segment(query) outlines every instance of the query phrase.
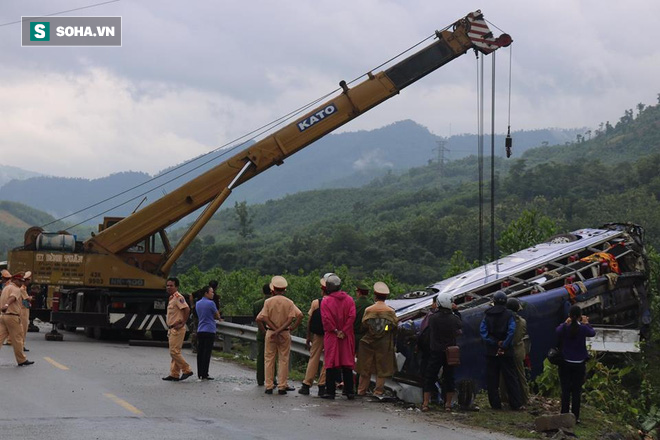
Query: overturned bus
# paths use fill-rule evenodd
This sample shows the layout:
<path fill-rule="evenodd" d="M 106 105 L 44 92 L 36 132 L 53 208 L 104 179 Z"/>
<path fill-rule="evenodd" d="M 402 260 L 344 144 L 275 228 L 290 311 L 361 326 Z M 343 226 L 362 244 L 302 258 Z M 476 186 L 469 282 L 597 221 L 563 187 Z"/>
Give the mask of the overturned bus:
<path fill-rule="evenodd" d="M 526 319 L 531 348 L 529 356 L 532 378 L 542 372 L 544 360 L 549 349 L 556 345 L 555 329 L 568 315 L 568 310 L 572 304 L 579 304 L 597 332 L 590 342 L 592 351 L 639 352 L 639 340 L 645 336 L 651 320 L 648 292 L 649 267 L 644 246 L 644 229 L 634 224 L 610 223 L 596 229 L 584 229 L 556 236 L 547 241 L 429 286 L 425 290 L 405 294 L 387 302 L 396 311 L 400 321 L 397 337 L 397 348 L 400 359 L 400 370 L 395 378 L 399 383 L 421 384 L 420 358 L 415 349 L 421 322 L 437 296 L 449 296 L 458 307 L 463 321 L 463 333 L 458 340 L 461 350 L 461 365 L 456 371 L 456 380 L 471 379 L 484 387 L 485 383 L 484 359 L 485 351 L 479 331 L 481 321 L 494 293 L 502 289 L 509 297 L 517 297 L 523 305 L 520 315 Z"/>

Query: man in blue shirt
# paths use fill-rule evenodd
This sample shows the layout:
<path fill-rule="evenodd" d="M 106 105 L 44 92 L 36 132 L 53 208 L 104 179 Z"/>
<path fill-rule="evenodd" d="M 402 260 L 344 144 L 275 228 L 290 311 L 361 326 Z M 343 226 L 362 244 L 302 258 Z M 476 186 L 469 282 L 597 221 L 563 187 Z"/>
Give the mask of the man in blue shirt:
<path fill-rule="evenodd" d="M 214 289 L 209 286 L 206 290 L 203 296 L 196 304 L 196 309 L 198 318 L 197 337 L 198 342 L 197 361 L 197 366 L 198 376 L 200 380 L 214 380 L 208 374 L 211 356 L 216 333 L 216 326 L 215 319 L 221 320 L 219 311 L 216 305 L 213 301 L 214 293 Z"/>
<path fill-rule="evenodd" d="M 494 409 L 502 409 L 501 400 L 499 390 L 500 373 L 503 375 L 509 398 L 509 406 L 514 410 L 520 409 L 522 405 L 519 380 L 516 371 L 514 359 L 514 350 L 511 346 L 516 327 L 515 319 L 511 311 L 506 308 L 507 296 L 503 291 L 497 291 L 493 297 L 494 306 L 485 311 L 485 315 L 480 327 L 481 336 L 486 345 L 486 376 L 488 395 L 490 406 Z"/>

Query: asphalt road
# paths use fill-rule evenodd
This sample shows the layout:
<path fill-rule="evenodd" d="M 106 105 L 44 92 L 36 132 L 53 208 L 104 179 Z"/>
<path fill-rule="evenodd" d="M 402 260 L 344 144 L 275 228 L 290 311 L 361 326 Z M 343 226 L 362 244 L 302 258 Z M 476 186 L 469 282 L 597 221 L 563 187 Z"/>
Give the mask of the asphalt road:
<path fill-rule="evenodd" d="M 28 358 L 37 363 L 27 367 L 17 367 L 10 346 L 0 349 L 0 436 L 3 440 L 18 439 L 128 439 L 149 440 L 207 438 L 232 439 L 416 439 L 441 438 L 445 440 L 484 439 L 511 439 L 497 434 L 434 424 L 427 415 L 395 404 L 343 399 L 327 401 L 314 396 L 303 396 L 294 391 L 285 396 L 265 395 L 263 387 L 258 387 L 252 370 L 220 359 L 211 360 L 210 374 L 216 381 L 198 382 L 195 377 L 176 383 L 162 381 L 169 368 L 169 355 L 166 348 L 133 347 L 124 342 L 104 342 L 87 339 L 81 334 L 64 332 L 65 342 L 49 342 L 44 340 L 44 328 L 41 333 L 28 333 L 26 345 L 29 349 Z M 196 371 L 195 356 L 185 348 L 184 356 Z M 300 383 L 292 383 L 297 389 Z"/>

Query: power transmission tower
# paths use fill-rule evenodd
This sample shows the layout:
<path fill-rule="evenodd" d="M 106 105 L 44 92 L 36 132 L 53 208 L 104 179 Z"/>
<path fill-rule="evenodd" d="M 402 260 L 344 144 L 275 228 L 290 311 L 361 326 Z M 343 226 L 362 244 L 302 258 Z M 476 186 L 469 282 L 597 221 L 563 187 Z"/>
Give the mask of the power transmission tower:
<path fill-rule="evenodd" d="M 446 160 L 445 153 L 450 153 L 448 152 L 452 151 L 447 148 L 446 149 L 447 141 L 443 139 L 436 141 L 437 147 L 432 150 L 437 152 L 437 156 L 439 177 L 443 177 L 443 167 Z"/>

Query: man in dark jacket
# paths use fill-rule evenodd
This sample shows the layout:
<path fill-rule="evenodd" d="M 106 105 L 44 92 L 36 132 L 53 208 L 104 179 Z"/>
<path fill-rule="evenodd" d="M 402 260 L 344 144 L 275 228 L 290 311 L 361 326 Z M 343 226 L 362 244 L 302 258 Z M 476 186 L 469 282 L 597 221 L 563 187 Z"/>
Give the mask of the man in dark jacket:
<path fill-rule="evenodd" d="M 482 338 L 486 345 L 486 376 L 488 395 L 490 406 L 494 409 L 502 409 L 499 388 L 500 373 L 504 376 L 508 394 L 510 407 L 515 410 L 519 409 L 522 405 L 519 380 L 516 372 L 513 347 L 511 346 L 516 327 L 514 316 L 511 311 L 506 308 L 507 296 L 504 292 L 498 290 L 493 297 L 494 306 L 486 310 L 484 318 L 481 323 L 480 332 Z"/>
<path fill-rule="evenodd" d="M 427 331 L 429 335 L 429 357 L 424 369 L 424 378 L 422 411 L 428 412 L 431 394 L 435 390 L 439 372 L 442 368 L 442 389 L 444 397 L 446 411 L 451 411 L 452 402 L 455 392 L 454 367 L 447 364 L 446 347 L 456 345 L 456 337 L 461 333 L 462 323 L 459 315 L 453 313 L 453 304 L 449 295 L 438 295 L 435 301 L 437 305 L 436 312 L 429 315 Z"/>

